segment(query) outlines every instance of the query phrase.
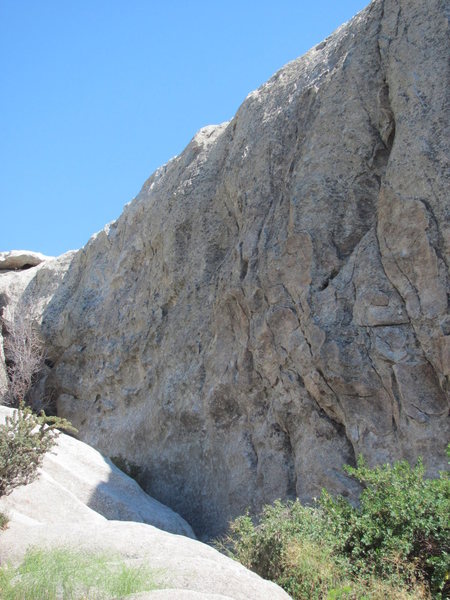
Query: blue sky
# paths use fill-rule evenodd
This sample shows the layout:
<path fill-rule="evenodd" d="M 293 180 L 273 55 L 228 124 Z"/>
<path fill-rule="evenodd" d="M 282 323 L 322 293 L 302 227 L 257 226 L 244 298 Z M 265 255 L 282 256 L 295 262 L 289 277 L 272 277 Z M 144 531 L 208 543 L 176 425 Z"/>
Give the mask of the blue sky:
<path fill-rule="evenodd" d="M 92 234 L 120 215 L 124 204 L 136 196 L 146 178 L 159 166 L 180 152 L 200 127 L 230 120 L 248 93 L 259 86 L 288 61 L 298 57 L 363 8 L 369 0 L 300 0 L 254 1 L 168 0 L 164 2 L 133 0 L 0 0 L 0 191 L 1 221 L 0 250 L 27 248 L 52 255 L 83 246 Z"/>

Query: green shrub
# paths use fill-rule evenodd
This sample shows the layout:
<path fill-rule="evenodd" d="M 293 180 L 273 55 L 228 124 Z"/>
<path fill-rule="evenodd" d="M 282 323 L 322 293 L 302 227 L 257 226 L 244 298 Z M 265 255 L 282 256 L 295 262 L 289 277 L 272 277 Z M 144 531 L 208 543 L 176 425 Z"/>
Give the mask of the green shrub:
<path fill-rule="evenodd" d="M 346 581 L 346 568 L 345 559 L 341 560 L 333 554 L 334 541 L 321 510 L 317 507 L 305 507 L 298 500 L 284 503 L 278 500 L 274 504 L 265 506 L 256 526 L 248 514 L 238 518 L 230 524 L 229 533 L 216 543 L 217 547 L 263 577 L 279 584 L 294 598 L 316 599 L 325 598 L 327 590 L 342 584 Z"/>
<path fill-rule="evenodd" d="M 4 513 L 0 512 L 0 530 L 1 530 L 5 529 L 9 521 L 9 520 L 8 516 Z"/>
<path fill-rule="evenodd" d="M 439 479 L 425 479 L 421 460 L 413 468 L 405 461 L 370 469 L 361 457 L 356 468 L 346 467 L 345 471 L 363 484 L 359 506 L 355 507 L 342 497 L 333 497 L 324 490 L 315 507 L 305 507 L 299 501 L 282 503 L 278 501 L 264 509 L 256 525 L 247 514 L 231 523 L 228 535 L 217 544 L 220 548 L 265 578 L 275 581 L 296 599 L 307 599 L 418 598 L 445 598 L 449 567 L 449 545 L 450 485 L 448 475 L 443 473 Z"/>
<path fill-rule="evenodd" d="M 67 549 L 32 549 L 27 552 L 21 565 L 16 568 L 9 565 L 0 568 L 0 597 L 4 600 L 75 600 L 82 599 L 97 600 L 111 598 L 120 598 L 134 593 L 156 589 L 155 578 L 156 572 L 144 567 L 129 567 L 118 557 L 107 554 L 97 554 L 77 552 Z"/>
<path fill-rule="evenodd" d="M 74 430 L 68 421 L 55 417 L 47 417 L 43 412 L 39 415 L 35 415 L 30 408 L 22 404 L 20 409 L 16 410 L 12 415 L 5 418 L 5 423 L 0 426 L 0 496 L 10 493 L 14 487 L 28 483 L 34 478 L 46 452 L 55 444 L 58 433 L 57 428 L 63 428 L 67 430 Z"/>
<path fill-rule="evenodd" d="M 345 569 L 334 556 L 330 545 L 306 538 L 302 539 L 296 537 L 288 544 L 282 558 L 282 572 L 276 581 L 294 598 L 307 598 L 313 600 L 319 600 L 327 597 L 329 590 L 337 589 L 349 591 L 353 588 L 346 586 L 347 581 Z"/>
<path fill-rule="evenodd" d="M 339 551 L 348 557 L 356 572 L 370 574 L 407 584 L 418 578 L 428 582 L 433 593 L 437 595 L 442 591 L 449 568 L 450 536 L 449 518 L 450 512 L 450 481 L 447 474 L 442 474 L 439 479 L 424 479 L 424 466 L 420 460 L 413 468 L 405 461 L 373 468 L 368 467 L 361 456 L 356 468 L 346 467 L 345 471 L 364 485 L 359 508 L 355 509 L 341 499 L 334 499 L 327 492 L 323 493 L 320 503 L 330 527 L 335 527 Z"/>
<path fill-rule="evenodd" d="M 239 517 L 230 524 L 230 532 L 225 538 L 217 542 L 217 546 L 263 577 L 276 581 L 284 571 L 283 563 L 287 548 L 293 539 L 327 542 L 330 538 L 326 523 L 317 509 L 303 506 L 298 500 L 294 502 L 290 501 L 285 503 L 278 500 L 272 505 L 268 505 L 264 507 L 256 527 L 249 515 Z"/>

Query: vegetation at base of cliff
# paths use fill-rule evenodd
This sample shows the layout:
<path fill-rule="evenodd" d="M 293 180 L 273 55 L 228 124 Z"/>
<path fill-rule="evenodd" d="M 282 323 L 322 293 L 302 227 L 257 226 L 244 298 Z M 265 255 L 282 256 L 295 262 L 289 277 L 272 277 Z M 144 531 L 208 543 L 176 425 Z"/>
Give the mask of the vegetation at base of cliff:
<path fill-rule="evenodd" d="M 14 407 L 19 407 L 25 403 L 31 389 L 39 380 L 44 370 L 46 354 L 45 346 L 35 319 L 32 307 L 28 304 L 22 304 L 12 314 L 9 319 L 2 318 L 1 323 L 4 330 L 4 348 L 7 368 L 8 382 L 4 403 Z M 40 407 L 33 407 L 38 410 L 44 408 L 44 404 L 40 398 Z"/>
<path fill-rule="evenodd" d="M 218 547 L 263 577 L 279 584 L 295 599 L 359 600 L 364 599 L 442 599 L 450 597 L 449 565 L 450 559 L 450 480 L 447 472 L 436 479 L 425 479 L 421 460 L 413 468 L 406 462 L 369 468 L 361 456 L 356 468 L 345 467 L 345 471 L 364 485 L 358 507 L 354 507 L 343 497 L 334 497 L 324 490 L 314 507 L 303 506 L 298 500 L 284 503 L 280 501 L 265 507 L 256 525 L 248 514 L 232 521 L 228 535 L 217 543 Z"/>
<path fill-rule="evenodd" d="M 0 496 L 11 493 L 14 487 L 28 483 L 35 477 L 38 468 L 42 463 L 45 453 L 51 449 L 55 443 L 58 433 L 57 428 L 75 431 L 67 420 L 56 417 L 48 417 L 42 411 L 40 415 L 34 414 L 30 408 L 23 405 L 11 415 L 5 418 L 5 423 L 0 425 Z"/>
<path fill-rule="evenodd" d="M 1 512 L 0 513 L 0 530 L 5 529 L 9 521 L 9 519 L 7 515 L 5 513 Z"/>
<path fill-rule="evenodd" d="M 60 548 L 51 550 L 37 549 L 28 550 L 21 565 L 15 568 L 9 565 L 0 567 L 0 597 L 4 600 L 79 600 L 83 599 L 98 600 L 113 598 L 121 598 L 131 594 L 158 589 L 155 582 L 156 572 L 146 567 L 129 567 L 120 558 L 106 554 L 95 554 L 75 551 Z"/>
<path fill-rule="evenodd" d="M 0 318 L 0 323 L 6 332 L 4 347 L 7 365 L 8 382 L 4 402 L 18 408 L 13 414 L 5 418 L 5 423 L 0 425 L 0 496 L 10 493 L 15 487 L 29 483 L 34 479 L 38 468 L 42 463 L 44 456 L 54 445 L 60 429 L 75 432 L 69 421 L 55 416 L 47 416 L 42 409 L 37 415 L 27 403 L 32 386 L 39 380 L 43 370 L 46 356 L 44 344 L 30 306 L 26 304 L 19 307 L 12 315 L 10 319 Z M 45 404 L 43 398 L 38 398 L 38 406 L 34 405 L 37 413 Z"/>

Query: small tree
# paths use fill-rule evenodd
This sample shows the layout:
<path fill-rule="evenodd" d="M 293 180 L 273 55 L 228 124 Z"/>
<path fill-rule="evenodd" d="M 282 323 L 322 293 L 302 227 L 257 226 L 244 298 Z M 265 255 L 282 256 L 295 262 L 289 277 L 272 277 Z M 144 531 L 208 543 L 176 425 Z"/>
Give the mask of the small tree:
<path fill-rule="evenodd" d="M 30 408 L 23 405 L 19 410 L 15 410 L 11 416 L 6 416 L 4 424 L 0 424 L 0 496 L 10 493 L 14 487 L 32 482 L 37 473 L 37 469 L 42 463 L 45 453 L 53 447 L 59 434 L 58 429 L 77 432 L 66 419 L 53 416 L 46 416 L 42 411 L 40 415 L 34 414 Z"/>
<path fill-rule="evenodd" d="M 28 483 L 33 479 L 41 463 L 46 452 L 54 445 L 57 435 L 54 424 L 47 424 L 47 417 L 34 415 L 29 407 L 24 407 L 23 410 L 16 410 L 12 416 L 5 417 L 5 424 L 0 425 L 0 496 L 10 493 L 14 487 Z"/>
<path fill-rule="evenodd" d="M 6 329 L 5 342 L 4 343 L 8 377 L 7 403 L 18 408 L 11 416 L 6 416 L 4 424 L 0 424 L 0 496 L 10 493 L 14 487 L 28 483 L 34 479 L 45 455 L 54 445 L 60 429 L 77 432 L 68 421 L 55 416 L 46 416 L 42 410 L 39 415 L 33 413 L 32 409 L 25 404 L 26 398 L 33 385 L 38 381 L 45 365 L 45 355 L 44 344 L 31 311 L 22 306 L 21 310 L 15 309 L 10 319 L 2 319 Z"/>
<path fill-rule="evenodd" d="M 45 350 L 42 338 L 31 313 L 25 306 L 14 311 L 10 319 L 4 319 L 6 333 L 4 341 L 5 355 L 7 366 L 7 372 L 9 380 L 6 400 L 8 404 L 17 407 L 23 403 L 27 394 L 38 379 L 45 365 Z"/>

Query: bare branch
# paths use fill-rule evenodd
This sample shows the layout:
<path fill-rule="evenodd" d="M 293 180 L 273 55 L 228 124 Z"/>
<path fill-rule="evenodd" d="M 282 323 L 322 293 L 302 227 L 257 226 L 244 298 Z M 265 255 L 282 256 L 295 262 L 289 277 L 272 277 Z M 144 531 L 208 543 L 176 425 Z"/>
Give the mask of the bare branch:
<path fill-rule="evenodd" d="M 45 362 L 45 353 L 44 344 L 35 320 L 31 312 L 22 307 L 12 312 L 9 319 L 5 320 L 6 332 L 4 344 L 8 378 L 7 402 L 11 405 L 17 407 L 24 401 L 27 394 L 38 379 L 44 368 Z"/>

